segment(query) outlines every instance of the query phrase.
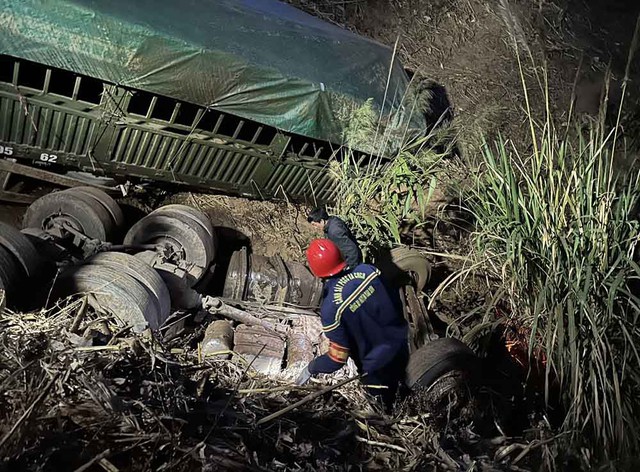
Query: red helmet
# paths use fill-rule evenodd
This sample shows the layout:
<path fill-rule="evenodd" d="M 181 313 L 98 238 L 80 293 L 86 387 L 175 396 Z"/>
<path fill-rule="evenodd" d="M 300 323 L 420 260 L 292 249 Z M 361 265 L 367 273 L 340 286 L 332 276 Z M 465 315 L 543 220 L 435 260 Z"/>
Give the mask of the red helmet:
<path fill-rule="evenodd" d="M 311 242 L 306 254 L 309 266 L 314 275 L 321 278 L 329 277 L 338 274 L 346 267 L 346 263 L 343 259 L 338 247 L 333 242 L 328 239 L 316 239 Z"/>

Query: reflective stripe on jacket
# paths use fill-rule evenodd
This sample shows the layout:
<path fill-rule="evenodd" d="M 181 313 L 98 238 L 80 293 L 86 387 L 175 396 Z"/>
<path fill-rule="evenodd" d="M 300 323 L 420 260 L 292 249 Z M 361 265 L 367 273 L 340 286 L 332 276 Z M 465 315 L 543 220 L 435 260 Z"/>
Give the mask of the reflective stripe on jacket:
<path fill-rule="evenodd" d="M 330 342 L 329 352 L 315 359 L 310 366 L 310 373 L 330 373 L 340 368 L 346 361 L 348 357 L 352 357 L 362 372 L 373 372 L 383 367 L 407 346 L 408 334 L 408 325 L 402 313 L 399 298 L 390 292 L 383 283 L 377 268 L 367 264 L 360 264 L 352 270 L 337 277 L 328 279 L 325 284 L 324 297 L 321 308 L 321 314 L 323 329 Z"/>

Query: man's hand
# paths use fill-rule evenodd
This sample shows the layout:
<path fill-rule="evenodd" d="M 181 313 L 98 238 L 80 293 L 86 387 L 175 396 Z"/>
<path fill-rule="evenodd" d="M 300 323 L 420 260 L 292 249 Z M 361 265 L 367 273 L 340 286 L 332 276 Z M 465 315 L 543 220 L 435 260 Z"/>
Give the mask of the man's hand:
<path fill-rule="evenodd" d="M 301 386 L 307 383 L 311 377 L 312 375 L 309 371 L 309 369 L 308 364 L 301 372 L 296 380 L 296 385 Z"/>

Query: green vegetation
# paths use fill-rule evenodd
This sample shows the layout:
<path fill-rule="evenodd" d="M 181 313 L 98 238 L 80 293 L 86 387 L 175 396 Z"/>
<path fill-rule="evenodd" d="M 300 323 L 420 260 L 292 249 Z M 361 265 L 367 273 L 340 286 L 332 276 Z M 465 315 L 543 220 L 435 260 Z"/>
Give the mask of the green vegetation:
<path fill-rule="evenodd" d="M 333 210 L 348 222 L 354 234 L 361 244 L 365 253 L 376 247 L 390 247 L 400 243 L 402 226 L 414 225 L 424 221 L 428 204 L 435 190 L 438 177 L 439 163 L 443 156 L 431 148 L 425 148 L 426 137 L 415 144 L 403 150 L 386 163 L 374 162 L 368 165 L 361 165 L 363 158 L 350 153 L 343 160 L 332 162 L 331 171 L 338 184 L 337 195 L 340 196 Z"/>
<path fill-rule="evenodd" d="M 556 391 L 565 414 L 563 428 L 574 448 L 587 447 L 598 461 L 623 461 L 637 452 L 640 405 L 637 392 L 640 387 L 640 330 L 636 324 L 640 315 L 640 267 L 637 263 L 637 244 L 640 237 L 640 174 L 634 164 L 628 162 L 620 124 L 623 107 L 621 103 L 614 125 L 606 126 L 607 89 L 598 119 L 581 128 L 572 122 L 570 109 L 568 124 L 559 130 L 551 116 L 546 76 L 536 75 L 545 99 L 545 115 L 542 123 L 533 119 L 525 73 L 520 69 L 531 141 L 523 145 L 501 138 L 483 148 L 480 168 L 474 173 L 475 185 L 461 191 L 475 222 L 475 231 L 471 236 L 484 273 L 497 280 L 496 290 L 508 304 L 512 322 L 529 331 L 529 354 L 542 349 L 546 370 L 545 395 L 548 400 L 552 389 Z M 637 30 L 628 60 L 630 65 L 637 42 Z M 628 65 L 623 87 L 624 97 L 629 71 Z"/>
<path fill-rule="evenodd" d="M 402 227 L 419 225 L 424 221 L 430 201 L 436 188 L 443 158 L 449 154 L 444 141 L 447 137 L 438 131 L 409 143 L 387 160 L 346 151 L 344 155 L 330 163 L 330 172 L 337 183 L 336 195 L 340 195 L 332 212 L 338 214 L 347 221 L 366 254 L 375 248 L 390 247 L 400 244 Z M 351 146 L 367 141 L 383 154 L 388 142 L 387 136 L 380 134 L 377 128 L 378 118 L 369 101 L 353 113 L 345 134 L 345 141 Z"/>
<path fill-rule="evenodd" d="M 480 162 L 477 169 L 468 169 L 472 184 L 458 190 L 476 227 L 470 236 L 475 251 L 469 255 L 473 271 L 495 282 L 493 300 L 508 304 L 510 322 L 529 333 L 529 353 L 543 352 L 546 369 L 546 395 L 557 392 L 565 414 L 563 429 L 572 446 L 588 448 L 603 460 L 627 456 L 639 447 L 636 431 L 640 428 L 640 403 L 637 393 L 640 387 L 640 318 L 640 267 L 636 261 L 640 227 L 637 217 L 640 207 L 640 172 L 628 170 L 619 174 L 615 169 L 622 145 L 618 125 L 607 130 L 604 118 L 581 129 L 571 124 L 558 130 L 548 112 L 545 121 L 538 123 L 529 115 L 531 142 L 522 144 L 503 138 L 484 145 L 481 155 L 469 161 Z M 406 149 L 385 165 L 359 167 L 353 155 L 332 167 L 340 185 L 336 212 L 346 218 L 365 247 L 399 244 L 402 225 L 424 222 L 428 204 L 436 186 L 453 184 L 439 181 L 442 156 L 424 143 L 416 149 Z M 464 280 L 455 274 L 451 280 Z"/>
<path fill-rule="evenodd" d="M 640 386 L 640 333 L 637 322 L 640 311 L 640 298 L 635 294 L 640 276 L 640 268 L 634 260 L 640 229 L 636 216 L 640 199 L 640 173 L 616 175 L 614 169 L 615 131 L 607 132 L 598 124 L 573 142 L 555 129 L 549 119 L 533 136 L 532 151 L 527 154 L 516 144 L 503 139 L 483 150 L 484 166 L 476 176 L 476 184 L 468 194 L 470 211 L 476 219 L 476 231 L 472 236 L 479 256 L 485 261 L 484 270 L 497 279 L 511 310 L 511 317 L 520 325 L 530 328 L 530 349 L 541 345 L 547 357 L 547 388 L 558 387 L 566 413 L 565 428 L 577 442 L 592 438 L 605 454 L 612 456 L 637 449 L 637 439 L 633 433 L 640 425 L 637 391 Z"/>

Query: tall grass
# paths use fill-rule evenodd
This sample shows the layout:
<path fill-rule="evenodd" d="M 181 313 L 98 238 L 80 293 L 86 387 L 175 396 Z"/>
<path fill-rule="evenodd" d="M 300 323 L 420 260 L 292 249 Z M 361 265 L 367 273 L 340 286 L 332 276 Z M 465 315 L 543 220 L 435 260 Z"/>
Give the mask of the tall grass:
<path fill-rule="evenodd" d="M 510 305 L 512 319 L 521 326 L 530 328 L 529 349 L 543 348 L 546 359 L 546 397 L 553 388 L 558 394 L 565 413 L 563 427 L 574 447 L 586 447 L 601 460 L 617 462 L 616 468 L 629 466 L 630 458 L 637 457 L 640 422 L 640 327 L 637 322 L 640 315 L 640 270 L 637 247 L 640 236 L 640 174 L 635 163 L 629 164 L 622 141 L 621 119 L 631 65 L 640 37 L 640 16 L 632 40 L 623 86 L 623 99 L 613 126 L 606 126 L 608 87 L 603 98 L 600 117 L 581 128 L 571 122 L 562 129 L 557 129 L 551 116 L 546 75 L 535 74 L 544 96 L 545 121 L 539 123 L 532 117 L 530 97 L 516 44 L 531 140 L 526 147 L 501 138 L 492 146 L 484 145 L 481 172 L 477 173 L 475 185 L 468 194 L 469 207 L 476 220 L 475 244 L 488 272 L 501 281 L 501 289 Z M 617 163 L 623 163 L 625 167 L 617 169 Z"/>
<path fill-rule="evenodd" d="M 530 329 L 529 347 L 543 346 L 546 356 L 547 395 L 554 385 L 558 388 L 566 414 L 564 426 L 576 446 L 584 441 L 596 446 L 605 458 L 637 451 L 640 422 L 640 362 L 639 289 L 640 269 L 636 261 L 640 225 L 637 220 L 640 198 L 640 176 L 637 172 L 619 173 L 615 170 L 615 130 L 607 132 L 601 122 L 576 132 L 573 139 L 564 131 L 557 131 L 549 118 L 540 127 L 531 119 L 532 141 L 529 147 L 519 146 L 505 138 L 484 147 L 482 169 L 476 176 L 475 185 L 467 196 L 470 210 L 476 219 L 476 232 L 472 235 L 478 252 L 484 258 L 486 270 L 500 280 L 514 320 Z"/>

